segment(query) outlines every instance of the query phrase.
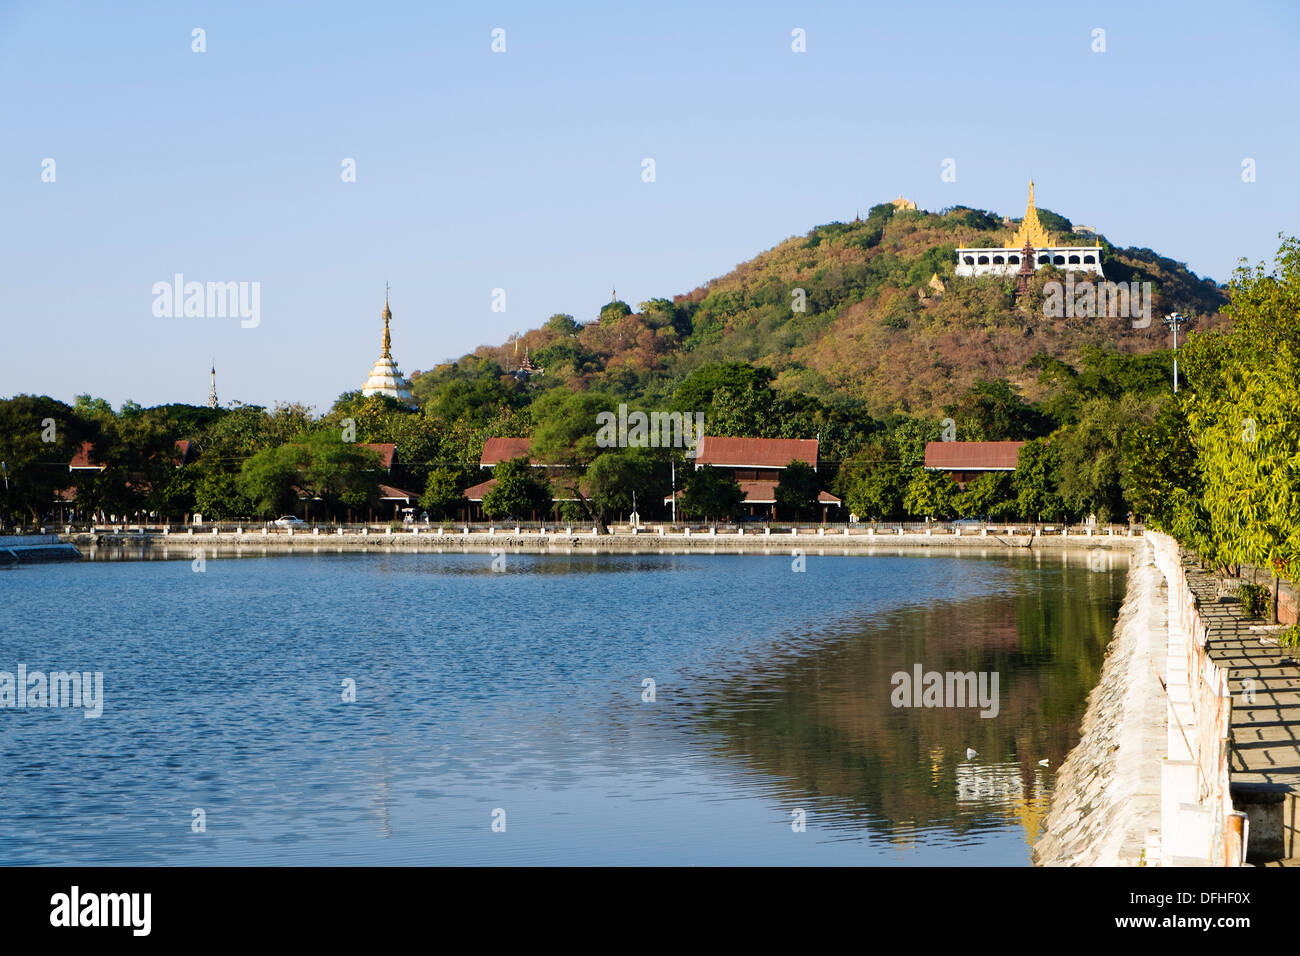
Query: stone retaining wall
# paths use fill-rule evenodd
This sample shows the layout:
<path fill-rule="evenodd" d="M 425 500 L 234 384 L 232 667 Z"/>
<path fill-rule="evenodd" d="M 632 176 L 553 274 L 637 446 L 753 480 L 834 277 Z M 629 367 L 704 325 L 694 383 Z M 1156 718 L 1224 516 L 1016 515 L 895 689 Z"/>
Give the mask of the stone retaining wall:
<path fill-rule="evenodd" d="M 622 553 L 699 550 L 720 553 L 775 553 L 798 549 L 821 552 L 866 553 L 919 549 L 997 551 L 1006 549 L 1090 552 L 1127 554 L 1140 545 L 1142 537 L 1063 535 L 1018 536 L 933 534 L 871 535 L 856 532 L 848 535 L 804 529 L 799 534 L 781 533 L 658 534 L 652 531 L 635 534 L 594 535 L 587 533 L 461 533 L 403 532 L 345 533 L 278 532 L 262 534 L 260 530 L 237 533 L 153 534 L 107 533 L 60 535 L 61 540 L 89 549 L 120 549 L 124 551 L 179 552 L 198 547 L 210 553 L 308 553 L 321 550 L 346 551 L 444 551 L 483 552 L 499 550 L 540 553 L 577 550 Z"/>
<path fill-rule="evenodd" d="M 1166 702 L 1157 674 L 1164 664 L 1168 615 L 1164 578 L 1145 546 L 1132 557 L 1127 589 L 1099 681 L 1089 697 L 1079 742 L 1060 769 L 1043 834 L 1032 852 L 1035 865 L 1114 866 L 1156 865 L 1159 859 L 1161 806 L 1161 763 L 1166 754 Z"/>

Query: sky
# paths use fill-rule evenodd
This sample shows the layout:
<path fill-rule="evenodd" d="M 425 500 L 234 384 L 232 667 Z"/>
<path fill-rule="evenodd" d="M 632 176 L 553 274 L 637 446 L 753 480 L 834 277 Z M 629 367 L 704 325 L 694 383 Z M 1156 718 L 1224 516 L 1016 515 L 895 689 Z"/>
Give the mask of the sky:
<path fill-rule="evenodd" d="M 932 211 L 960 204 L 1020 217 L 1032 176 L 1039 205 L 1097 229 L 1118 245 L 1146 246 L 1222 283 L 1242 259 L 1271 262 L 1282 234 L 1300 233 L 1300 6 L 1286 2 L 1025 4 L 1020 2 L 793 3 L 490 3 L 0 2 L 0 395 L 43 393 L 68 402 L 84 392 L 121 404 L 204 403 L 214 362 L 221 402 L 305 402 L 323 413 L 341 393 L 360 388 L 378 355 L 385 284 L 391 285 L 393 355 L 408 375 L 539 325 L 557 311 L 591 321 L 612 292 L 631 304 L 688 292 L 787 238 L 901 195 Z M 258 284 L 257 318 L 162 315 L 158 285 L 182 281 Z"/>

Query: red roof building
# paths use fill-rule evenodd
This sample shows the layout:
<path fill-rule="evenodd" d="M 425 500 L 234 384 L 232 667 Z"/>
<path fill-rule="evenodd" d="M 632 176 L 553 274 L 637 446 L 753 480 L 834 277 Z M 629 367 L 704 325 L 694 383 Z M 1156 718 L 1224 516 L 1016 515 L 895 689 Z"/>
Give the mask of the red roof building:
<path fill-rule="evenodd" d="M 780 481 L 780 472 L 794 461 L 805 462 L 817 471 L 819 459 L 819 439 L 782 439 L 712 436 L 700 437 L 696 450 L 695 463 L 696 468 L 706 465 L 729 470 L 745 494 L 745 503 L 752 517 L 761 509 L 767 511 L 775 518 L 775 490 Z M 825 491 L 820 491 L 817 502 L 823 507 L 823 519 L 828 508 L 842 504 L 839 498 Z"/>
<path fill-rule="evenodd" d="M 563 466 L 549 466 L 530 456 L 531 437 L 491 437 L 486 440 L 480 459 L 480 469 L 491 469 L 504 462 L 527 456 L 531 465 L 536 468 L 545 468 L 548 479 L 553 479 Z M 483 497 L 498 483 L 495 477 L 465 488 L 463 495 L 468 505 L 462 510 L 462 519 L 468 521 L 479 520 L 483 517 L 481 507 Z M 558 492 L 555 483 L 551 481 L 553 505 L 551 519 L 558 522 L 558 509 L 561 502 L 578 500 L 562 492 Z M 538 516 L 534 515 L 532 519 L 537 520 Z"/>
<path fill-rule="evenodd" d="M 779 471 L 794 461 L 803 461 L 817 469 L 819 441 L 815 439 L 775 439 L 702 436 L 697 447 L 696 466 L 706 465 L 739 469 L 743 471 Z M 765 477 L 779 478 L 778 474 Z M 737 480 L 742 480 L 741 475 L 737 474 Z M 755 475 L 756 479 L 765 476 Z"/>
<path fill-rule="evenodd" d="M 946 471 L 960 487 L 964 488 L 966 483 L 980 473 L 995 471 L 1002 472 L 1014 472 L 1017 466 L 1020 450 L 1026 443 L 1022 441 L 977 442 L 953 441 L 949 442 L 940 441 L 926 443 L 924 468 L 935 471 Z"/>
<path fill-rule="evenodd" d="M 90 470 L 103 471 L 106 466 L 102 464 L 96 463 L 91 460 L 91 452 L 93 448 L 93 442 L 84 441 L 69 463 L 69 471 L 80 470 Z"/>
<path fill-rule="evenodd" d="M 502 462 L 529 455 L 531 444 L 531 438 L 525 437 L 508 438 L 498 437 L 493 437 L 486 440 L 480 460 L 480 468 L 491 468 Z M 541 464 L 530 458 L 530 462 L 535 465 Z"/>
<path fill-rule="evenodd" d="M 103 464 L 95 462 L 90 458 L 95 443 L 88 441 L 83 441 L 69 463 L 69 471 L 88 470 L 102 471 L 107 467 Z M 181 439 L 174 442 L 174 446 L 179 456 L 175 463 L 177 467 L 189 461 L 193 443 L 188 439 Z"/>
<path fill-rule="evenodd" d="M 360 446 L 378 454 L 380 459 L 378 465 L 387 471 L 391 471 L 394 460 L 395 452 L 395 443 L 361 443 Z"/>

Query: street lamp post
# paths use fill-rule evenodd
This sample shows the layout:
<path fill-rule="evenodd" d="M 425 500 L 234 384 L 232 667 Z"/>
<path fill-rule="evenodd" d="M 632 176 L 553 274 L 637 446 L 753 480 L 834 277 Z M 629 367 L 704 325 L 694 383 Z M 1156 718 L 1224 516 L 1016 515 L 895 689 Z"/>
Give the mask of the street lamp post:
<path fill-rule="evenodd" d="M 670 457 L 671 481 L 671 488 L 672 492 L 671 499 L 672 516 L 671 521 L 672 525 L 676 526 L 676 495 L 675 472 L 675 459 Z"/>
<path fill-rule="evenodd" d="M 1161 321 L 1172 329 L 1174 340 L 1173 381 L 1173 390 L 1176 394 L 1178 390 L 1178 366 L 1177 362 L 1178 332 L 1179 325 L 1189 322 L 1187 318 L 1178 313 L 1171 313 Z"/>

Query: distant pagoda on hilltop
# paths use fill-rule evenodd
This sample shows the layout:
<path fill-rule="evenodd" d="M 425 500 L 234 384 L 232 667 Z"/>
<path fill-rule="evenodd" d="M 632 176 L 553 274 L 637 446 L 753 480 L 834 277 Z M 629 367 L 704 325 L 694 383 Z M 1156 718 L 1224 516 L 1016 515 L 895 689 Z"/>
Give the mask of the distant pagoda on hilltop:
<path fill-rule="evenodd" d="M 1017 230 L 1005 246 L 992 248 L 961 247 L 956 250 L 957 262 L 955 272 L 957 276 L 1005 275 L 1015 277 L 1028 271 L 1021 268 L 1024 263 L 1032 272 L 1050 265 L 1067 272 L 1078 271 L 1088 272 L 1105 277 L 1101 265 L 1101 246 L 1063 246 L 1042 226 L 1035 204 L 1033 180 L 1030 180 L 1027 210 Z"/>
<path fill-rule="evenodd" d="M 409 405 L 415 404 L 408 381 L 403 377 L 397 364 L 392 358 L 390 324 L 392 316 L 388 299 L 388 291 L 386 286 L 385 303 L 382 316 L 384 326 L 381 343 L 381 355 L 372 368 L 368 378 L 362 389 L 362 396 L 384 395 Z"/>

